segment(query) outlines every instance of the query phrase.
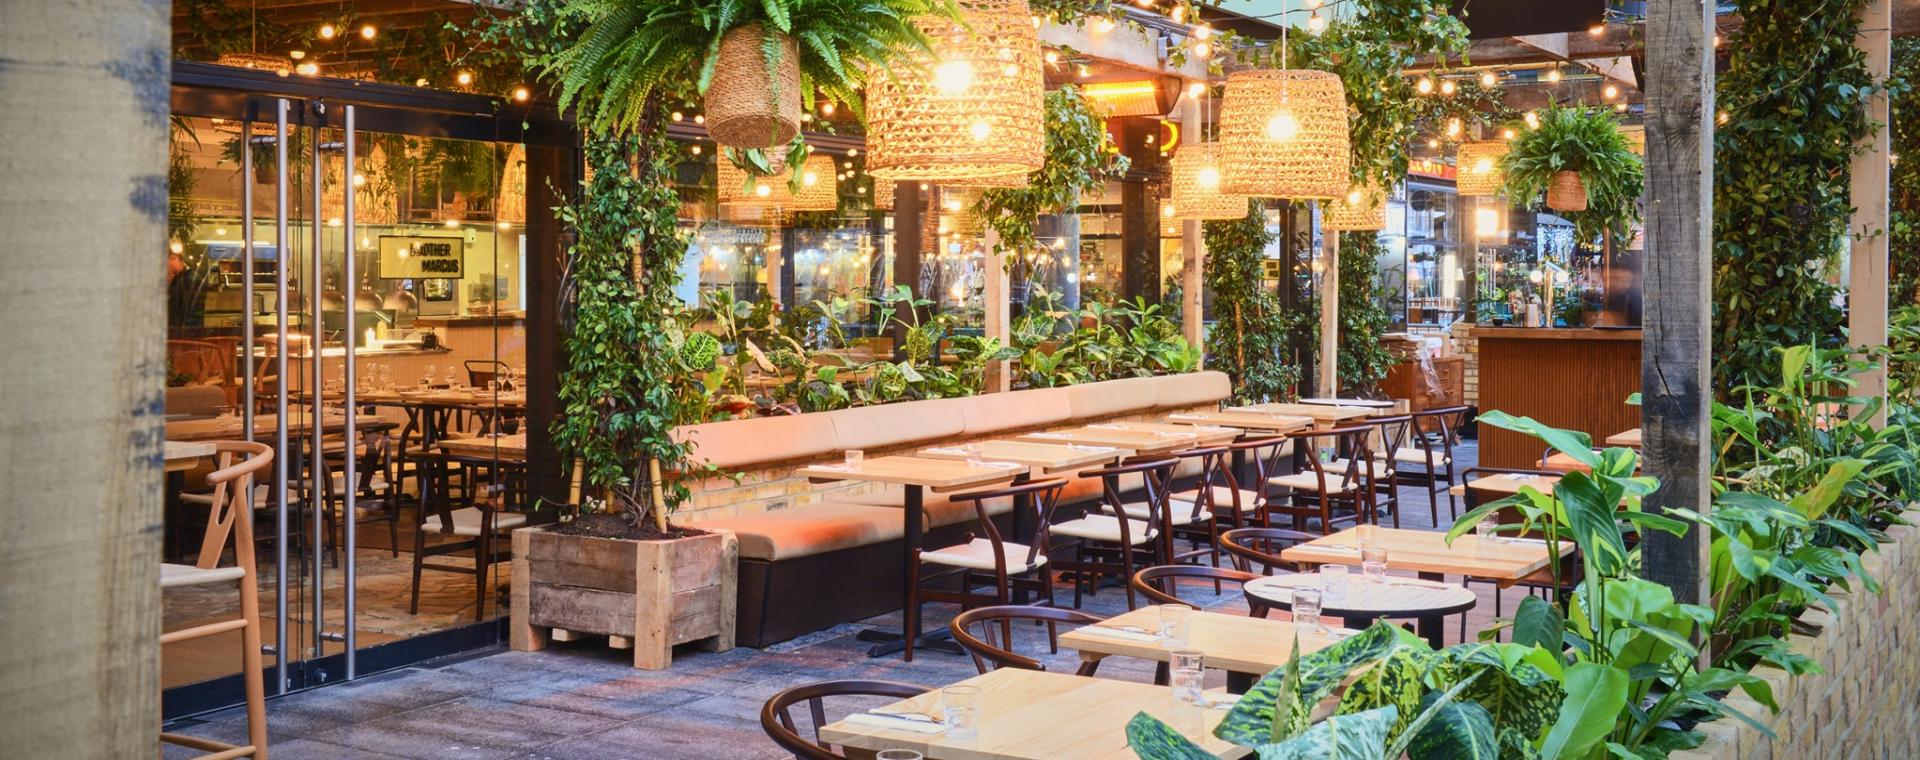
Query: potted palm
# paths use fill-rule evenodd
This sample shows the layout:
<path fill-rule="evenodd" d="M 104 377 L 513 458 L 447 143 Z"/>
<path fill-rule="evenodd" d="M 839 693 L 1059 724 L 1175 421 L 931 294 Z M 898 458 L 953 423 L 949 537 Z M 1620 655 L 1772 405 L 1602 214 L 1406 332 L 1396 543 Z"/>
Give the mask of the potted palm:
<path fill-rule="evenodd" d="M 631 128 L 637 124 L 648 96 L 665 90 L 672 96 L 692 95 L 672 88 L 688 81 L 703 100 L 706 126 L 718 145 L 752 151 L 789 144 L 798 133 L 802 109 L 812 110 L 817 93 L 860 114 L 861 92 L 869 76 L 884 73 L 898 54 L 915 48 L 928 49 L 929 42 L 911 20 L 928 12 L 955 13 L 949 0 L 615 0 L 590 6 L 585 28 L 549 65 L 562 84 L 560 107 L 582 100 L 584 116 L 595 128 Z"/>
<path fill-rule="evenodd" d="M 1539 112 L 1537 128 L 1516 127 L 1517 134 L 1501 163 L 1504 180 L 1501 193 L 1518 204 L 1535 205 L 1541 201 L 1575 223 L 1577 236 L 1590 241 L 1604 234 L 1618 239 L 1639 216 L 1638 200 L 1643 182 L 1643 166 L 1612 110 L 1554 106 Z"/>

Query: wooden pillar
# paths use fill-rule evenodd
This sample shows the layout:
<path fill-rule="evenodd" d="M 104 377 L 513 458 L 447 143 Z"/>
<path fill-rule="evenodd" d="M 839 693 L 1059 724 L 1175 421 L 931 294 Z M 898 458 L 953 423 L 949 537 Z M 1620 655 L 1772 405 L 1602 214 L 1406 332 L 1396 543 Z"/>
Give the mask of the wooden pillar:
<path fill-rule="evenodd" d="M 1642 406 L 1646 473 L 1659 479 L 1662 486 L 1645 500 L 1645 507 L 1656 514 L 1683 508 L 1707 514 L 1710 506 L 1710 394 L 1714 67 L 1711 40 L 1714 33 L 1714 4 L 1705 0 L 1668 0 L 1649 4 L 1646 28 L 1647 108 L 1647 192 Z M 1707 604 L 1709 539 L 1704 528 L 1696 525 L 1684 537 L 1648 530 L 1642 541 L 1647 578 L 1673 588 L 1678 602 Z"/>
<path fill-rule="evenodd" d="M 1339 393 L 1338 375 L 1339 319 L 1339 232 L 1325 231 L 1323 241 L 1323 265 L 1320 312 L 1320 347 L 1315 395 L 1327 398 L 1337 397 Z"/>
<path fill-rule="evenodd" d="M 161 544 L 168 263 L 169 4 L 131 0 L 8 3 L 0 33 L 6 61 L 0 81 L 0 132 L 9 138 L 0 155 L 0 225 L 9 241 L 0 252 L 0 357 L 0 510 L 7 522 L 0 539 L 0 638 L 0 745 L 21 756 L 77 758 L 154 757 L 160 720 Z"/>
<path fill-rule="evenodd" d="M 1191 345 L 1200 346 L 1204 338 L 1204 273 L 1206 254 L 1201 221 L 1187 220 L 1182 223 L 1182 301 L 1181 305 L 1183 336 Z M 1200 144 L 1205 116 L 1201 111 L 1199 98 L 1188 96 L 1183 98 L 1180 116 L 1182 147 Z"/>
<path fill-rule="evenodd" d="M 983 267 L 985 279 L 983 313 L 985 338 L 998 338 L 1003 345 L 1010 344 L 1010 283 L 1006 265 L 1008 256 L 1001 248 L 997 232 L 989 225 L 984 231 L 983 243 L 985 251 Z M 1007 360 L 996 360 L 988 363 L 985 369 L 985 393 L 1010 391 L 1010 374 Z"/>
<path fill-rule="evenodd" d="M 924 201 L 921 183 L 917 181 L 896 182 L 894 218 L 894 241 L 893 280 L 896 286 L 903 284 L 920 296 L 921 258 L 925 236 L 923 227 Z M 898 362 L 904 355 L 904 330 L 895 324 L 889 331 L 894 335 L 894 359 Z"/>
<path fill-rule="evenodd" d="M 1888 340 L 1889 231 L 1889 190 L 1891 123 L 1889 119 L 1889 101 L 1884 91 L 1878 91 L 1868 100 L 1869 118 L 1882 126 L 1862 141 L 1851 163 L 1851 203 L 1855 210 L 1850 223 L 1851 243 L 1849 277 L 1849 335 L 1853 346 L 1884 347 Z M 1858 44 L 1865 54 L 1867 66 L 1877 84 L 1885 81 L 1890 71 L 1891 41 L 1891 0 L 1870 0 L 1860 13 L 1861 26 Z M 1886 365 L 1882 359 L 1876 367 L 1858 376 L 1855 395 L 1885 399 L 1887 388 Z M 1886 409 L 1883 404 L 1870 422 L 1876 429 L 1886 423 Z"/>
<path fill-rule="evenodd" d="M 527 334 L 527 403 L 528 475 L 530 495 L 563 504 L 569 497 L 568 469 L 562 466 L 549 429 L 557 413 L 558 373 L 566 358 L 560 337 L 559 293 L 568 240 L 554 208 L 574 201 L 583 175 L 582 155 L 577 148 L 527 145 L 527 295 L 525 299 Z"/>

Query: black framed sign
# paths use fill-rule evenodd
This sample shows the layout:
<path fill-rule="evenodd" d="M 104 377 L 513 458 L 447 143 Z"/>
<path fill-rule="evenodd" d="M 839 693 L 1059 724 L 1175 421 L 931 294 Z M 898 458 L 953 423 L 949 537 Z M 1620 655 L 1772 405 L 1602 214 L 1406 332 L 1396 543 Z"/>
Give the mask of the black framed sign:
<path fill-rule="evenodd" d="M 382 235 L 379 239 L 380 278 L 385 279 L 461 279 L 464 274 L 465 238 L 457 235 L 424 235 L 390 236 Z"/>

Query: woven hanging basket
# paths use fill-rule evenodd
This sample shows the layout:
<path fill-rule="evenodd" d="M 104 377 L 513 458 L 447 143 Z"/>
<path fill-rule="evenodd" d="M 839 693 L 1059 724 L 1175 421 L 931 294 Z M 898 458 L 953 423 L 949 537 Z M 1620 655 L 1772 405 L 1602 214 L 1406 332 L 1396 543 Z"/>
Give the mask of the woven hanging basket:
<path fill-rule="evenodd" d="M 1464 196 L 1488 196 L 1497 195 L 1505 179 L 1500 166 L 1501 159 L 1509 152 L 1510 146 L 1506 141 L 1481 141 L 1464 143 L 1459 147 L 1456 156 L 1457 193 Z"/>
<path fill-rule="evenodd" d="M 704 98 L 706 125 L 715 142 L 722 146 L 746 149 L 765 148 L 788 144 L 799 131 L 801 104 L 801 90 L 798 46 L 791 37 L 771 31 L 778 40 L 779 55 L 775 72 L 769 72 L 763 42 L 768 31 L 760 24 L 750 24 L 728 31 L 722 38 L 713 80 Z"/>
<path fill-rule="evenodd" d="M 1376 187 L 1369 186 L 1350 190 L 1344 195 L 1323 204 L 1322 227 L 1329 231 L 1377 231 L 1386 228 L 1386 212 L 1385 193 Z"/>
<path fill-rule="evenodd" d="M 838 190 L 837 169 L 833 157 L 823 154 L 808 155 L 802 167 L 800 189 L 793 193 L 791 202 L 785 206 L 789 211 L 830 211 L 838 208 Z"/>
<path fill-rule="evenodd" d="M 985 226 L 984 221 L 974 210 L 974 206 L 980 199 L 980 189 L 944 185 L 939 192 L 940 209 L 939 216 L 939 231 L 950 240 L 955 239 L 966 240 L 979 238 L 984 234 Z"/>
<path fill-rule="evenodd" d="M 872 206 L 875 210 L 892 211 L 895 205 L 896 182 L 875 178 L 872 182 L 873 187 L 872 194 Z"/>
<path fill-rule="evenodd" d="M 1220 124 L 1223 170 L 1222 191 L 1246 196 L 1306 199 L 1342 197 L 1348 190 L 1350 150 L 1347 109 L 1343 84 L 1334 73 L 1312 70 L 1247 70 L 1231 73 L 1225 86 Z"/>
<path fill-rule="evenodd" d="M 1171 162 L 1172 183 L 1171 192 L 1172 218 L 1184 220 L 1216 220 L 1239 219 L 1248 215 L 1248 196 L 1228 194 L 1221 191 L 1223 176 L 1218 158 L 1220 143 L 1195 143 L 1181 145 Z"/>
<path fill-rule="evenodd" d="M 1587 210 L 1588 205 L 1588 193 L 1578 172 L 1568 171 L 1559 171 L 1553 177 L 1546 194 L 1546 205 L 1550 208 L 1561 211 L 1575 212 Z"/>
<path fill-rule="evenodd" d="M 772 175 L 754 178 L 750 186 L 747 181 L 747 173 L 722 156 L 718 159 L 716 189 L 720 206 L 770 207 L 788 211 L 831 211 L 838 207 L 838 190 L 833 159 L 826 155 L 809 155 L 803 166 L 799 191 L 795 192 L 790 185 L 790 176 L 783 172 Z"/>
<path fill-rule="evenodd" d="M 993 178 L 1024 183 L 1027 174 L 1040 168 L 1044 157 L 1044 83 L 1038 34 L 1025 0 L 957 0 L 961 23 L 930 13 L 914 20 L 933 42 L 932 56 L 922 52 L 870 83 L 866 112 L 869 173 L 878 178 L 900 180 L 974 181 Z"/>

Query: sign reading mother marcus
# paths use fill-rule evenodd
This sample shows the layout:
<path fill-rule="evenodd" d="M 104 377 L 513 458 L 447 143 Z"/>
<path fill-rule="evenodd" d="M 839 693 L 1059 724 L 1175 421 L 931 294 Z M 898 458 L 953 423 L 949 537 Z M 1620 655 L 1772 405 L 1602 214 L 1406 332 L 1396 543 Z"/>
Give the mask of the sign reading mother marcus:
<path fill-rule="evenodd" d="M 382 279 L 415 279 L 438 278 L 457 279 L 463 277 L 465 239 L 459 236 L 380 236 L 379 241 L 380 267 L 379 274 Z"/>

